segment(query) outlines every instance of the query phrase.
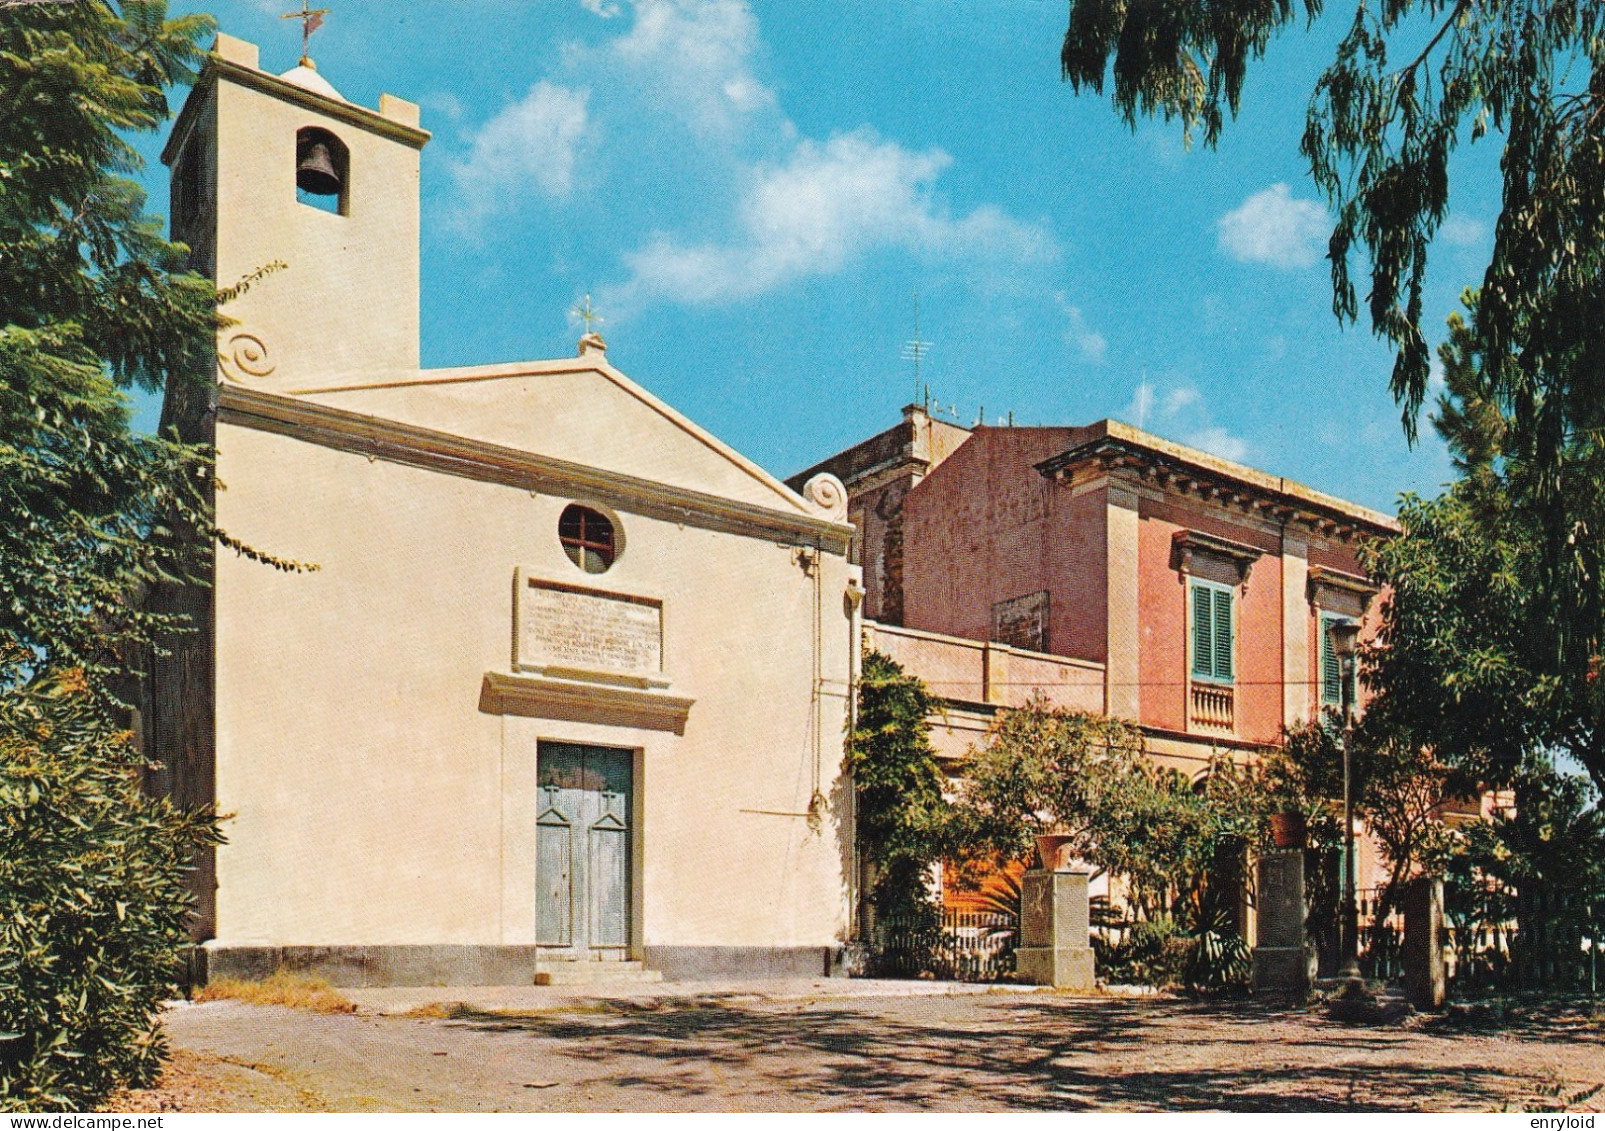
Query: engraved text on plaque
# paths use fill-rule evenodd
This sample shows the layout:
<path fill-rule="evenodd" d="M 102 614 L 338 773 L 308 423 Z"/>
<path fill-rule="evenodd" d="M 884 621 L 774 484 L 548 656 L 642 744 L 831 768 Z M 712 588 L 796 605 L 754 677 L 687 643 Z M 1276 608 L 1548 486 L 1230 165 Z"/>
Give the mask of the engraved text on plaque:
<path fill-rule="evenodd" d="M 516 632 L 517 668 L 571 668 L 653 677 L 662 672 L 662 606 L 660 601 L 520 577 Z"/>

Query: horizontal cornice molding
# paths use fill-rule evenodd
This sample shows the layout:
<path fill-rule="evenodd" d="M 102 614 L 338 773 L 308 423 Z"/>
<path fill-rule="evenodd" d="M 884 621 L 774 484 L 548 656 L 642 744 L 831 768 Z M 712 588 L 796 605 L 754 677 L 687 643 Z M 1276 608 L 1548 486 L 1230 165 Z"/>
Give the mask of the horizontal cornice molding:
<path fill-rule="evenodd" d="M 1311 489 L 1299 483 L 1165 442 L 1112 421 L 1105 423 L 1109 431 L 1036 465 L 1036 470 L 1050 480 L 1076 485 L 1096 476 L 1122 473 L 1139 483 L 1150 484 L 1184 496 L 1194 494 L 1223 506 L 1235 506 L 1245 513 L 1261 513 L 1284 525 L 1303 526 L 1312 532 L 1346 541 L 1358 535 L 1389 538 L 1400 532 L 1397 522 L 1388 515 Z"/>
<path fill-rule="evenodd" d="M 1371 601 L 1380 591 L 1380 587 L 1367 578 L 1322 566 L 1317 565 L 1309 567 L 1307 578 L 1307 597 L 1313 603 L 1320 603 L 1325 595 L 1333 593 L 1343 594 L 1358 600 L 1362 615 L 1368 610 Z"/>
<path fill-rule="evenodd" d="M 419 150 L 432 138 L 428 131 L 398 121 L 356 104 L 328 98 L 264 71 L 229 60 L 214 54 L 209 56 L 161 155 L 164 164 L 172 165 L 183 137 L 187 134 L 189 117 L 202 104 L 219 78 L 225 78 L 237 84 L 404 144 Z"/>
<path fill-rule="evenodd" d="M 666 731 L 682 736 L 694 700 L 650 691 L 610 685 L 581 683 L 535 676 L 486 672 L 483 678 L 479 709 L 488 714 L 525 716 Z"/>
<path fill-rule="evenodd" d="M 218 422 L 278 434 L 328 448 L 474 480 L 510 486 L 549 495 L 601 502 L 624 512 L 720 532 L 755 537 L 787 545 L 804 544 L 845 555 L 852 527 L 723 497 L 291 397 L 224 384 L 219 393 Z"/>

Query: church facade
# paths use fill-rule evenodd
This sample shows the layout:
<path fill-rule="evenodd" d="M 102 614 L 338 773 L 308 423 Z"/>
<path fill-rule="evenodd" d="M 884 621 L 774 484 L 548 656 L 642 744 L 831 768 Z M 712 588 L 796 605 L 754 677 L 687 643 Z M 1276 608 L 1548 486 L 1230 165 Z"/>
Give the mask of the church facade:
<path fill-rule="evenodd" d="M 376 111 L 351 104 L 308 64 L 279 76 L 260 68 L 256 47 L 223 35 L 177 121 L 163 159 L 173 168 L 173 232 L 220 288 L 251 279 L 224 304 L 216 389 L 170 389 L 163 422 L 216 445 L 216 545 L 210 587 L 164 588 L 154 599 L 192 613 L 201 630 L 156 662 L 142 721 L 162 787 L 182 803 L 216 805 L 227 839 L 197 869 L 200 952 L 211 977 L 308 968 L 340 984 L 507 983 L 603 961 L 667 974 L 816 975 L 831 972 L 850 933 L 853 834 L 841 751 L 856 670 L 860 588 L 840 482 L 821 475 L 794 492 L 661 402 L 610 364 L 602 338 L 587 332 L 575 357 L 439 370 L 418 367 L 419 152 L 427 140 L 415 105 L 384 95 Z"/>

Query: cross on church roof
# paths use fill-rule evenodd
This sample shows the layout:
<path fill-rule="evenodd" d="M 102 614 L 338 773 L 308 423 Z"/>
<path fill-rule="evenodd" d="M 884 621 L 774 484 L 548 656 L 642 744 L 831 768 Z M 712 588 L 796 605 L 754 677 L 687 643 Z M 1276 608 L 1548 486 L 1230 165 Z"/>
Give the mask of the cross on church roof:
<path fill-rule="evenodd" d="M 300 19 L 303 24 L 302 34 L 303 44 L 299 65 L 315 68 L 308 54 L 309 36 L 321 27 L 324 17 L 331 11 L 327 9 L 309 9 L 307 0 L 302 0 L 302 10 L 280 14 L 283 19 Z"/>
<path fill-rule="evenodd" d="M 576 304 L 570 311 L 585 324 L 585 333 L 588 335 L 594 332 L 594 324 L 600 324 L 604 319 L 592 310 L 591 297 L 587 292 L 581 303 Z"/>

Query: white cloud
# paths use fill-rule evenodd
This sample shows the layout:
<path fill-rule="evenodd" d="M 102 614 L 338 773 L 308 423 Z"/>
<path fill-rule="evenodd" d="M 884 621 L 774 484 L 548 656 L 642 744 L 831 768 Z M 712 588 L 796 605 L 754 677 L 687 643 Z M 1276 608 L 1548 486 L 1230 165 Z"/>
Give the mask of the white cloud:
<path fill-rule="evenodd" d="M 1446 377 L 1443 361 L 1435 349 L 1429 359 L 1429 375 L 1425 391 L 1427 399 L 1431 401 L 1443 393 L 1446 389 Z"/>
<path fill-rule="evenodd" d="M 1183 440 L 1186 444 L 1234 462 L 1244 462 L 1249 449 L 1246 442 L 1218 426 L 1208 426 L 1187 434 Z"/>
<path fill-rule="evenodd" d="M 1262 263 L 1285 269 L 1308 267 L 1321 258 L 1329 231 L 1329 220 L 1326 211 L 1315 202 L 1293 198 L 1288 184 L 1279 182 L 1246 198 L 1239 207 L 1221 216 L 1217 222 L 1218 247 L 1239 262 Z"/>
<path fill-rule="evenodd" d="M 1438 234 L 1448 245 L 1459 247 L 1468 247 L 1480 244 L 1486 239 L 1487 227 L 1483 222 L 1474 218 L 1457 215 L 1452 215 L 1439 226 Z"/>
<path fill-rule="evenodd" d="M 737 301 L 767 293 L 802 278 L 830 275 L 879 250 L 896 250 L 961 275 L 975 294 L 1052 293 L 1044 267 L 1060 254 L 1048 225 L 1019 220 L 992 204 L 953 208 L 937 190 L 953 159 L 941 149 L 911 150 L 864 127 L 824 138 L 802 138 L 760 73 L 766 51 L 749 0 L 578 0 L 599 17 L 624 12 L 615 32 L 589 44 L 571 41 L 554 51 L 546 78 L 468 137 L 466 153 L 452 166 L 460 228 L 475 234 L 534 195 L 574 199 L 575 210 L 604 208 L 616 192 L 631 194 L 610 237 L 623 242 L 614 283 L 595 292 L 617 319 L 654 300 L 687 304 Z M 1088 360 L 1101 359 L 1108 345 L 1078 310 L 1063 303 L 1066 340 Z M 575 192 L 582 176 L 588 192 Z"/>
<path fill-rule="evenodd" d="M 1039 228 L 1021 223 L 988 205 L 954 219 L 932 197 L 931 186 L 952 159 L 939 149 L 916 153 L 863 129 L 819 143 L 803 139 L 783 163 L 753 168 L 737 207 L 735 237 L 728 242 L 687 245 L 663 234 L 626 258 L 632 278 L 612 296 L 614 301 L 659 297 L 691 302 L 729 301 L 765 293 L 797 278 L 836 272 L 858 256 L 876 247 L 899 247 L 915 253 L 974 260 L 1002 257 L 1016 262 L 1050 257 L 1055 251 L 1050 237 Z"/>
<path fill-rule="evenodd" d="M 613 43 L 609 51 L 610 63 L 641 73 L 659 105 L 672 109 L 699 133 L 729 133 L 750 115 L 776 107 L 775 94 L 754 75 L 750 62 L 759 47 L 758 24 L 744 0 L 633 0 L 634 21 L 628 33 Z"/>
<path fill-rule="evenodd" d="M 562 199 L 572 190 L 578 148 L 589 133 L 588 91 L 571 89 L 542 80 L 534 84 L 524 98 L 498 113 L 473 134 L 468 156 L 452 166 L 452 175 L 465 202 L 469 219 L 480 219 L 516 202 L 525 186 L 532 184 L 549 196 Z"/>
<path fill-rule="evenodd" d="M 1186 409 L 1199 404 L 1202 398 L 1197 390 L 1188 386 L 1171 389 L 1163 398 L 1163 412 L 1165 416 L 1173 418 Z"/>
<path fill-rule="evenodd" d="M 1103 362 L 1107 352 L 1107 342 L 1103 335 L 1092 329 L 1080 308 L 1070 303 L 1063 291 L 1055 293 L 1054 298 L 1066 320 L 1065 341 L 1075 347 L 1085 361 L 1094 363 Z"/>
<path fill-rule="evenodd" d="M 1250 449 L 1246 442 L 1212 421 L 1202 394 L 1192 385 L 1180 385 L 1159 391 L 1145 377 L 1134 390 L 1132 398 L 1122 411 L 1123 417 L 1141 429 L 1179 437 L 1182 443 L 1239 463 L 1246 458 Z"/>
<path fill-rule="evenodd" d="M 1134 391 L 1132 399 L 1121 411 L 1122 417 L 1135 423 L 1138 428 L 1146 429 L 1154 412 L 1156 397 L 1152 385 L 1145 379 L 1138 384 Z"/>

